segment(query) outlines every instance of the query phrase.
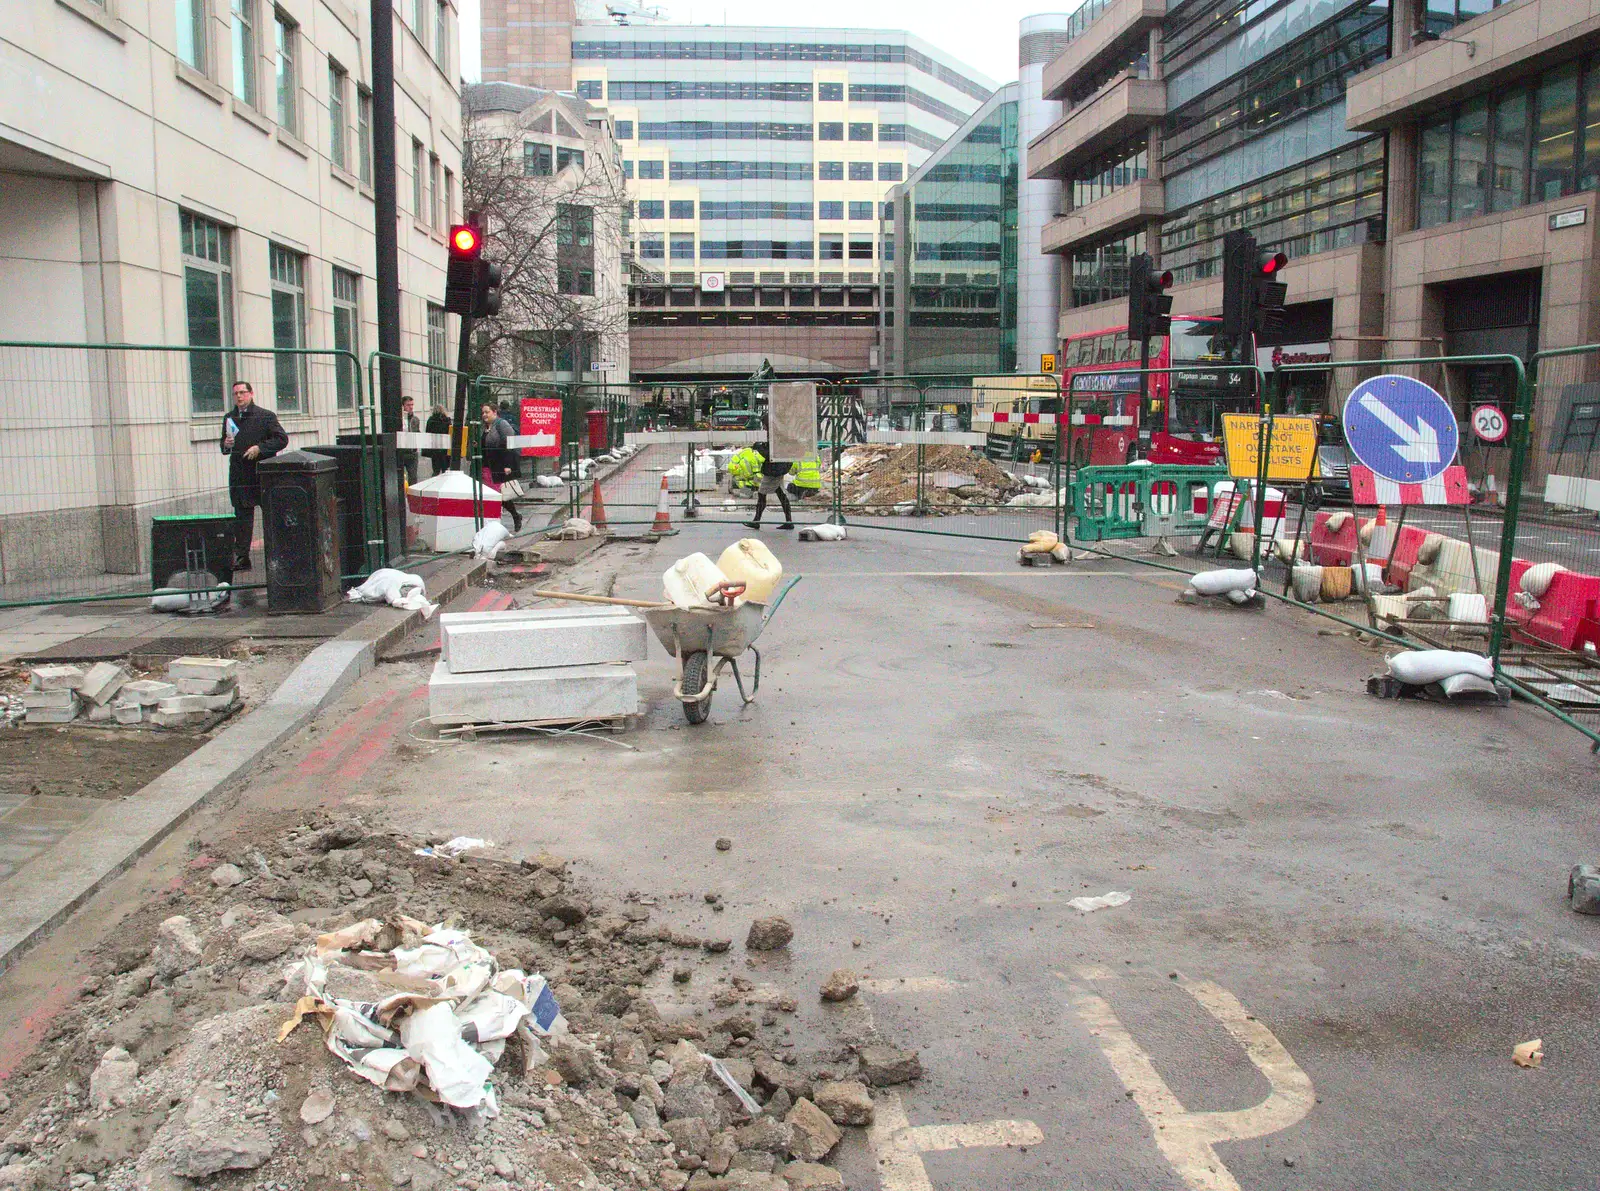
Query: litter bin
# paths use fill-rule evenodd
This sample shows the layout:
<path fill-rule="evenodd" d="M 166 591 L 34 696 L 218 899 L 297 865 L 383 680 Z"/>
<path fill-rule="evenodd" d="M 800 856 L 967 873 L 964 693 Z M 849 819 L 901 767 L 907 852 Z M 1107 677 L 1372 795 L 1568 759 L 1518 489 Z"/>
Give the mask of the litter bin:
<path fill-rule="evenodd" d="M 366 558 L 365 543 L 366 535 L 364 493 L 371 481 L 363 474 L 361 445 L 340 443 L 335 445 L 317 445 L 304 448 L 308 452 L 329 457 L 337 463 L 335 490 L 343 546 L 341 556 L 342 575 L 350 576 L 365 575 L 371 570 Z"/>
<path fill-rule="evenodd" d="M 301 450 L 289 450 L 258 464 L 265 529 L 268 613 L 325 611 L 340 602 L 341 531 L 335 487 L 339 466 L 333 458 Z"/>
<path fill-rule="evenodd" d="M 587 413 L 587 422 L 588 444 L 591 454 L 603 453 L 609 448 L 607 421 L 607 412 L 603 409 L 589 409 Z"/>

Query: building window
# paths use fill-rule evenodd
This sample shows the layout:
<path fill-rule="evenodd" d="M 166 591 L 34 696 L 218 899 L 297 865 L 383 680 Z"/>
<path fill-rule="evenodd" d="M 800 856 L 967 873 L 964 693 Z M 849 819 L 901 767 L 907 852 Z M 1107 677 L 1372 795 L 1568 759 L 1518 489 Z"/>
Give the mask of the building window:
<path fill-rule="evenodd" d="M 427 0 L 413 0 L 412 9 L 412 28 L 419 42 L 426 48 L 427 44 Z"/>
<path fill-rule="evenodd" d="M 444 231 L 443 212 L 443 194 L 441 180 L 441 164 L 438 155 L 430 155 L 429 164 L 429 224 L 436 231 Z"/>
<path fill-rule="evenodd" d="M 1488 133 L 1489 113 L 1487 99 L 1480 98 L 1464 105 L 1457 113 L 1454 132 L 1452 211 L 1456 218 L 1469 218 L 1484 214 L 1487 204 L 1488 160 Z"/>
<path fill-rule="evenodd" d="M 874 166 L 872 162 L 865 162 L 851 161 L 849 165 L 849 180 L 854 181 L 872 181 L 874 177 Z"/>
<path fill-rule="evenodd" d="M 844 216 L 844 203 L 839 201 L 822 201 L 817 204 L 818 212 L 817 216 L 819 220 L 842 220 Z"/>
<path fill-rule="evenodd" d="M 330 58 L 329 63 L 329 93 L 328 104 L 330 137 L 329 152 L 331 163 L 342 170 L 347 169 L 347 149 L 346 89 L 348 77 L 346 71 Z"/>
<path fill-rule="evenodd" d="M 817 102 L 844 102 L 844 84 L 836 82 L 822 82 L 817 85 Z"/>
<path fill-rule="evenodd" d="M 1071 260 L 1072 275 L 1071 280 L 1072 307 L 1083 306 L 1124 297 L 1128 291 L 1128 262 L 1131 257 L 1145 251 L 1145 234 L 1141 231 L 1127 237 L 1073 253 Z"/>
<path fill-rule="evenodd" d="M 852 236 L 849 246 L 849 260 L 872 260 L 874 256 L 873 247 L 873 241 L 871 237 L 864 237 Z"/>
<path fill-rule="evenodd" d="M 357 274 L 335 267 L 332 271 L 333 346 L 337 351 L 349 353 L 357 359 L 338 358 L 336 362 L 336 397 L 338 410 L 354 409 L 357 403 L 360 317 L 359 312 L 360 278 Z"/>
<path fill-rule="evenodd" d="M 873 124 L 869 122 L 852 122 L 849 126 L 849 140 L 855 142 L 869 142 L 873 140 Z"/>
<path fill-rule="evenodd" d="M 691 200 L 670 200 L 669 213 L 671 219 L 693 219 L 695 215 L 695 202 Z"/>
<path fill-rule="evenodd" d="M 616 136 L 617 140 L 632 140 L 634 137 L 634 120 L 624 120 L 620 119 L 615 122 Z"/>
<path fill-rule="evenodd" d="M 594 273 L 592 269 L 563 266 L 558 266 L 557 272 L 558 292 L 566 295 L 589 296 L 594 295 Z"/>
<path fill-rule="evenodd" d="M 429 400 L 431 406 L 442 408 L 446 407 L 447 384 L 448 380 L 446 315 L 442 306 L 429 303 L 427 307 L 427 339 L 428 361 L 431 366 L 428 374 Z"/>
<path fill-rule="evenodd" d="M 298 27 L 283 11 L 275 10 L 274 25 L 276 65 L 277 121 L 281 128 L 295 134 L 298 128 L 298 109 L 296 60 Z"/>
<path fill-rule="evenodd" d="M 592 207 L 573 204 L 557 204 L 557 248 L 572 248 L 585 249 L 592 248 L 594 223 Z"/>
<path fill-rule="evenodd" d="M 177 55 L 182 62 L 203 74 L 207 72 L 207 23 L 208 17 L 207 0 L 175 0 L 177 44 Z"/>
<path fill-rule="evenodd" d="M 640 244 L 640 258 L 648 260 L 665 260 L 665 240 L 661 233 L 646 233 L 641 235 Z"/>
<path fill-rule="evenodd" d="M 279 412 L 303 413 L 306 398 L 305 359 L 298 351 L 306 346 L 305 258 L 302 254 L 275 244 L 269 244 L 269 274 L 271 293 L 272 330 L 275 353 L 276 407 Z"/>
<path fill-rule="evenodd" d="M 443 225 L 446 227 L 455 222 L 454 213 L 456 208 L 455 195 L 455 179 L 452 171 L 447 168 L 443 171 L 443 190 L 442 194 L 443 210 Z"/>
<path fill-rule="evenodd" d="M 1148 167 L 1148 153 L 1147 140 L 1142 136 L 1113 147 L 1074 170 L 1066 185 L 1070 188 L 1072 207 L 1077 209 L 1147 177 Z"/>
<path fill-rule="evenodd" d="M 670 258 L 674 260 L 682 260 L 691 261 L 695 259 L 695 233 L 672 232 L 670 236 Z"/>
<path fill-rule="evenodd" d="M 1472 19 L 1499 6 L 1505 0 L 1427 0 L 1425 20 L 1427 29 L 1436 33 L 1445 32 L 1455 25 Z"/>
<path fill-rule="evenodd" d="M 557 145 L 556 152 L 556 172 L 560 173 L 570 167 L 574 167 L 581 170 L 584 165 L 584 151 Z"/>
<path fill-rule="evenodd" d="M 842 234 L 832 234 L 824 233 L 819 236 L 819 245 L 818 260 L 844 260 L 844 246 Z"/>
<path fill-rule="evenodd" d="M 449 74 L 449 6 L 443 0 L 439 0 L 436 6 L 434 57 L 441 69 Z"/>
<path fill-rule="evenodd" d="M 361 181 L 370 184 L 372 180 L 373 158 L 372 129 L 372 97 L 370 92 L 363 88 L 358 90 L 357 127 L 359 159 L 359 176 Z"/>
<path fill-rule="evenodd" d="M 622 170 L 624 179 L 632 180 L 635 175 L 635 163 L 631 160 L 624 160 L 622 164 Z"/>
<path fill-rule="evenodd" d="M 878 164 L 878 180 L 897 182 L 903 180 L 903 168 L 902 163 L 894 162 L 884 162 Z"/>
<path fill-rule="evenodd" d="M 870 201 L 850 201 L 849 206 L 849 218 L 854 221 L 861 220 L 870 220 L 874 218 L 874 203 Z"/>
<path fill-rule="evenodd" d="M 822 141 L 842 141 L 844 137 L 844 127 L 842 122 L 822 122 L 817 125 L 817 140 Z"/>
<path fill-rule="evenodd" d="M 232 0 L 232 43 L 233 93 L 237 99 L 252 106 L 257 104 L 257 43 L 256 0 Z"/>
<path fill-rule="evenodd" d="M 525 142 L 523 148 L 523 172 L 525 176 L 550 176 L 553 172 L 553 154 L 551 146 L 532 142 Z"/>
<path fill-rule="evenodd" d="M 180 210 L 180 235 L 184 277 L 187 342 L 191 348 L 225 347 L 233 345 L 233 293 L 231 263 L 231 230 L 203 217 Z M 190 351 L 189 356 L 191 414 L 199 415 L 222 412 L 233 371 L 231 355 L 222 352 Z"/>
<path fill-rule="evenodd" d="M 641 160 L 638 164 L 638 176 L 640 180 L 660 180 L 664 178 L 664 163 L 660 160 Z"/>
<path fill-rule="evenodd" d="M 844 163 L 840 161 L 823 161 L 818 163 L 818 179 L 823 181 L 844 180 Z"/>
<path fill-rule="evenodd" d="M 586 100 L 601 100 L 603 96 L 603 80 L 593 79 L 577 81 L 576 92 L 577 96 Z"/>
<path fill-rule="evenodd" d="M 426 150 L 420 141 L 413 139 L 412 172 L 413 189 L 412 198 L 412 209 L 415 221 L 420 223 L 424 221 L 425 205 L 425 188 Z"/>
<path fill-rule="evenodd" d="M 884 262 L 892 262 L 894 258 L 894 235 L 885 233 L 881 238 L 881 257 Z M 889 274 L 885 274 L 885 305 L 893 305 L 893 292 Z M 885 204 L 886 210 L 891 204 Z"/>
<path fill-rule="evenodd" d="M 659 220 L 665 218 L 665 205 L 663 200 L 640 200 L 638 204 L 638 215 L 641 220 Z"/>
<path fill-rule="evenodd" d="M 1532 177 L 1534 201 L 1547 201 L 1573 193 L 1576 174 L 1578 127 L 1578 69 L 1576 64 L 1570 64 L 1549 73 L 1539 86 L 1537 96 L 1537 123 Z"/>

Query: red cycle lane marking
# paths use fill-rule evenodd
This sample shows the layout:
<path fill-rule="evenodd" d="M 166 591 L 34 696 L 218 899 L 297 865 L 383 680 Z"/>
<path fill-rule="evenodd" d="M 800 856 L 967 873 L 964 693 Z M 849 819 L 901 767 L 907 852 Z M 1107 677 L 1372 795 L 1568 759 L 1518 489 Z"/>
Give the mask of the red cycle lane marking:
<path fill-rule="evenodd" d="M 323 772 L 334 758 L 350 743 L 351 739 L 382 714 L 400 693 L 392 691 L 378 697 L 361 708 L 331 732 L 325 740 L 308 754 L 296 771 L 302 775 L 313 775 Z"/>
<path fill-rule="evenodd" d="M 52 1022 L 77 996 L 84 982 L 80 980 L 56 985 L 41 999 L 36 1010 L 0 1035 L 0 1082 L 7 1080 L 15 1073 L 21 1062 L 34 1052 Z"/>
<path fill-rule="evenodd" d="M 405 702 L 395 709 L 379 723 L 364 733 L 362 741 L 349 755 L 337 772 L 336 777 L 349 781 L 359 780 L 367 773 L 387 746 L 391 743 L 414 709 L 412 704 L 427 691 L 424 686 L 410 693 Z"/>

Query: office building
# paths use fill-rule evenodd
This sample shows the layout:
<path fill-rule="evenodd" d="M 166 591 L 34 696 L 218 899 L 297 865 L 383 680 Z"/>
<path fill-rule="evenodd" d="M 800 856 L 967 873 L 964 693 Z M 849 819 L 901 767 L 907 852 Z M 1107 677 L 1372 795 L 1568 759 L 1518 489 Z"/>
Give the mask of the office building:
<path fill-rule="evenodd" d="M 294 446 L 327 441 L 358 426 L 357 395 L 377 341 L 368 9 L 331 0 L 11 0 L 0 37 L 0 282 L 0 340 L 349 350 L 364 363 L 359 369 L 282 357 L 0 349 L 0 581 L 10 584 L 69 574 L 136 573 L 144 566 L 151 515 L 226 509 L 227 462 L 217 444 L 232 378 L 250 379 L 263 405 L 276 409 Z M 394 15 L 402 348 L 408 357 L 442 363 L 452 358 L 443 307 L 446 227 L 459 213 L 461 131 L 456 14 L 452 0 L 408 0 Z M 422 407 L 444 395 L 420 370 L 407 369 L 404 384 Z"/>

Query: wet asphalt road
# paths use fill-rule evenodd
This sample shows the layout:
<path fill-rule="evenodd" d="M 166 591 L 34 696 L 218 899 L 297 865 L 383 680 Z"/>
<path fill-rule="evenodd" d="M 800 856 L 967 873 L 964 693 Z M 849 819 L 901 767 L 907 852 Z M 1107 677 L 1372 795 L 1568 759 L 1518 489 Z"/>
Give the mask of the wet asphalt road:
<path fill-rule="evenodd" d="M 1027 1147 L 967 1144 L 927 1153 L 927 1130 L 853 1140 L 840 1162 L 856 1186 L 902 1191 L 1422 1188 L 1595 1188 L 1600 1152 L 1590 1089 L 1600 1074 L 1598 920 L 1572 915 L 1562 903 L 1570 864 L 1600 858 L 1594 807 L 1600 767 L 1579 737 L 1529 708 L 1479 709 L 1375 701 L 1361 687 L 1382 656 L 1291 608 L 1251 612 L 1177 605 L 1180 578 L 1114 561 L 1023 571 L 1006 545 L 868 531 L 845 543 L 804 544 L 767 534 L 788 572 L 805 574 L 761 639 L 765 673 L 758 701 L 741 709 L 730 684 L 717 694 L 711 723 L 691 729 L 669 694 L 676 667 L 653 642 L 639 682 L 648 709 L 621 749 L 602 742 L 517 740 L 389 748 L 348 799 L 419 833 L 486 835 L 512 856 L 547 848 L 568 855 L 601 887 L 652 891 L 676 924 L 740 934 L 751 916 L 782 912 L 798 927 L 790 952 L 758 974 L 804 993 L 844 964 L 875 978 L 863 1000 L 889 1037 L 920 1048 L 929 1075 L 902 1096 L 910 1126 L 1031 1122 L 1043 1138 Z M 744 530 L 702 522 L 657 545 L 613 544 L 571 581 L 616 581 L 616 594 L 657 599 L 660 571 L 693 548 L 715 555 Z M 403 662 L 364 678 L 334 717 L 395 691 L 420 712 L 427 665 Z M 1113 890 L 1131 893 L 1129 904 L 1084 915 L 1067 900 Z M 301 740 L 244 797 L 269 803 Z M 1513 1066 L 1512 1047 L 1540 1036 L 1548 1058 L 1538 1071 Z M 995 1139 L 978 1127 L 945 1135 L 946 1144 Z M 713 917 L 699 895 L 716 889 L 730 909 Z M 829 1012 L 803 995 L 801 1016 Z"/>

